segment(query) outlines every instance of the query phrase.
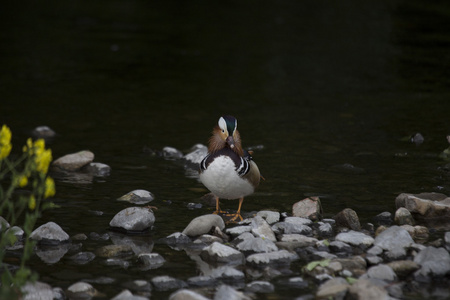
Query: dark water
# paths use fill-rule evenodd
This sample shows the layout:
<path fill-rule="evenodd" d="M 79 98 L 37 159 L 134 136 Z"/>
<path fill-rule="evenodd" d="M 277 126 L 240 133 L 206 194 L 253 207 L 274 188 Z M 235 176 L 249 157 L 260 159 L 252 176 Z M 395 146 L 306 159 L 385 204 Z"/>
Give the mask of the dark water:
<path fill-rule="evenodd" d="M 254 157 L 266 179 L 256 193 L 244 202 L 244 211 L 271 209 L 289 212 L 293 203 L 310 195 L 320 195 L 326 218 L 347 207 L 353 208 L 365 223 L 382 211 L 395 212 L 394 199 L 398 194 L 437 191 L 450 194 L 449 176 L 439 168 L 446 164 L 437 155 L 448 146 L 445 137 L 449 133 L 450 89 L 450 9 L 445 0 L 426 4 L 421 1 L 379 1 L 375 3 L 310 1 L 285 1 L 281 2 L 237 1 L 212 3 L 175 1 L 50 1 L 42 2 L 4 3 L 0 15 L 0 122 L 11 126 L 16 152 L 36 125 L 49 125 L 59 134 L 50 146 L 55 157 L 85 149 L 93 151 L 97 161 L 112 166 L 112 176 L 87 183 L 58 180 L 55 201 L 62 208 L 46 212 L 39 222 L 56 221 L 71 235 L 78 233 L 106 233 L 112 216 L 127 205 L 114 199 L 134 189 L 147 189 L 156 195 L 156 226 L 148 242 L 182 230 L 192 218 L 212 211 L 209 207 L 188 211 L 186 203 L 197 202 L 205 192 L 200 183 L 186 175 L 181 165 L 150 154 L 143 149 L 161 150 L 165 146 L 173 146 L 185 152 L 195 143 L 206 143 L 212 128 L 223 113 L 237 116 L 245 147 L 257 146 Z M 156 244 L 154 249 L 169 261 L 164 267 L 147 273 L 104 266 L 99 259 L 85 266 L 74 265 L 64 258 L 56 264 L 46 265 L 35 256 L 31 264 L 45 282 L 65 288 L 78 280 L 109 276 L 121 281 L 148 279 L 163 273 L 185 279 L 197 274 L 195 263 L 184 254 Z M 117 284 L 95 286 L 110 298 L 123 288 Z M 426 141 L 420 146 L 400 140 L 419 131 Z M 109 242 L 89 242 L 83 244 L 83 251 L 91 251 Z M 276 289 L 280 297 L 291 298 L 300 294 Z M 350 164 L 365 171 L 360 173 L 337 166 Z M 224 205 L 234 209 L 238 202 L 229 201 Z M 103 211 L 99 217 L 92 211 Z"/>

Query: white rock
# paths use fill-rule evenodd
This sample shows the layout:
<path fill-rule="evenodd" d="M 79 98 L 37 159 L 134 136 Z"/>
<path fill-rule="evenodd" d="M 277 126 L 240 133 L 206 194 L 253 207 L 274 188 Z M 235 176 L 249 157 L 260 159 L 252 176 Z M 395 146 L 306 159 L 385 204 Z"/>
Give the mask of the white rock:
<path fill-rule="evenodd" d="M 61 242 L 69 240 L 69 235 L 57 224 L 53 222 L 49 222 L 47 223 L 42 225 L 33 231 L 30 236 L 31 239 L 39 241 L 43 241 L 47 240 L 52 241 L 57 241 Z"/>
<path fill-rule="evenodd" d="M 257 216 L 253 218 L 251 225 L 250 225 L 252 229 L 251 231 L 256 237 L 260 237 L 266 239 L 268 239 L 274 242 L 277 240 L 273 231 L 269 225 L 262 217 L 258 216 Z"/>
<path fill-rule="evenodd" d="M 153 225 L 155 221 L 155 217 L 152 211 L 147 208 L 141 207 L 129 207 L 116 214 L 109 224 L 112 227 L 121 228 L 128 231 L 143 231 L 149 229 Z"/>

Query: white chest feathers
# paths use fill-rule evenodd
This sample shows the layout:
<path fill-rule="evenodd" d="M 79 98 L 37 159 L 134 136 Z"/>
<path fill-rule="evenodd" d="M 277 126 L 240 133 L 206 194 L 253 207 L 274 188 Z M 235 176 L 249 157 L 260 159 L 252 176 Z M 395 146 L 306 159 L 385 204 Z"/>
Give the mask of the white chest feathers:
<path fill-rule="evenodd" d="M 232 159 L 226 156 L 219 156 L 212 161 L 209 165 L 200 175 L 200 181 L 216 196 L 223 199 L 237 199 L 252 194 L 254 191 L 254 187 L 246 180 L 240 177 L 236 171 L 235 165 Z"/>

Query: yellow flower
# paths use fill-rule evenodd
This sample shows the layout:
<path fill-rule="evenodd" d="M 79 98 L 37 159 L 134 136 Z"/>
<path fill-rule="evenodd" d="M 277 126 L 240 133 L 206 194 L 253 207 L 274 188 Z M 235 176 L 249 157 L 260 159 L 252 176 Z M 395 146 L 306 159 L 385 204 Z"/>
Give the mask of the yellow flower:
<path fill-rule="evenodd" d="M 11 151 L 12 147 L 11 142 L 11 137 L 12 135 L 10 129 L 5 125 L 3 125 L 0 131 L 0 160 L 1 160 L 7 157 Z"/>
<path fill-rule="evenodd" d="M 21 187 L 25 187 L 28 183 L 28 179 L 25 175 L 21 175 L 19 178 L 19 186 Z"/>
<path fill-rule="evenodd" d="M 22 150 L 23 148 L 23 152 L 27 152 L 31 151 L 32 147 L 32 139 L 30 138 L 27 139 L 27 144 L 24 146 L 23 146 Z"/>
<path fill-rule="evenodd" d="M 34 196 L 35 195 L 31 195 L 29 200 L 28 207 L 30 210 L 34 210 L 36 206 L 36 200 Z"/>
<path fill-rule="evenodd" d="M 36 161 L 36 170 L 45 174 L 47 173 L 50 163 L 52 160 L 52 153 L 50 149 L 46 149 L 48 150 L 44 150 L 38 154 L 36 154 L 35 163 Z"/>
<path fill-rule="evenodd" d="M 47 177 L 45 183 L 45 191 L 44 198 L 46 198 L 51 197 L 55 195 L 55 184 L 54 180 L 50 177 Z"/>

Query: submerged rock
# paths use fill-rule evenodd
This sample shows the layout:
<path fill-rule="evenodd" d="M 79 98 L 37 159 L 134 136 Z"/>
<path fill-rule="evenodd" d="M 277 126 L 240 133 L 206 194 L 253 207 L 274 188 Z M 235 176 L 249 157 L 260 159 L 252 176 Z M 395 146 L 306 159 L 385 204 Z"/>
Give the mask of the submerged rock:
<path fill-rule="evenodd" d="M 153 269 L 155 269 L 161 267 L 166 261 L 160 254 L 156 253 L 142 253 L 138 255 L 138 263 L 142 265 L 142 269 L 148 270 Z"/>
<path fill-rule="evenodd" d="M 183 157 L 183 153 L 179 150 L 175 148 L 167 146 L 162 149 L 164 159 L 173 160 L 182 158 Z"/>
<path fill-rule="evenodd" d="M 193 146 L 190 153 L 186 154 L 183 158 L 190 164 L 198 166 L 198 165 L 203 159 L 207 154 L 208 152 L 207 146 L 200 144 L 198 144 Z"/>
<path fill-rule="evenodd" d="M 94 154 L 91 151 L 85 150 L 76 153 L 68 154 L 53 161 L 52 165 L 66 171 L 76 171 L 87 165 L 92 162 L 94 158 Z"/>
<path fill-rule="evenodd" d="M 49 222 L 42 225 L 36 229 L 31 233 L 30 238 L 37 241 L 41 243 L 50 243 L 52 244 L 57 243 L 64 242 L 69 240 L 69 235 L 57 224 L 53 222 Z"/>
<path fill-rule="evenodd" d="M 111 168 L 109 165 L 102 163 L 95 162 L 91 162 L 91 163 L 85 166 L 86 171 L 94 175 L 94 176 L 103 177 L 109 176 L 111 172 Z"/>
<path fill-rule="evenodd" d="M 137 189 L 130 192 L 124 195 L 117 199 L 117 200 L 121 201 L 125 201 L 136 204 L 145 204 L 150 202 L 154 200 L 154 195 L 150 192 L 146 190 L 141 189 Z"/>
<path fill-rule="evenodd" d="M 414 225 L 414 220 L 411 214 L 406 208 L 402 207 L 399 207 L 395 213 L 395 215 L 394 220 L 397 225 Z"/>
<path fill-rule="evenodd" d="M 147 208 L 139 207 L 129 207 L 116 214 L 109 224 L 113 228 L 115 228 L 127 231 L 136 231 L 141 232 L 147 230 L 151 228 L 155 221 L 155 217 L 152 211 Z"/>

